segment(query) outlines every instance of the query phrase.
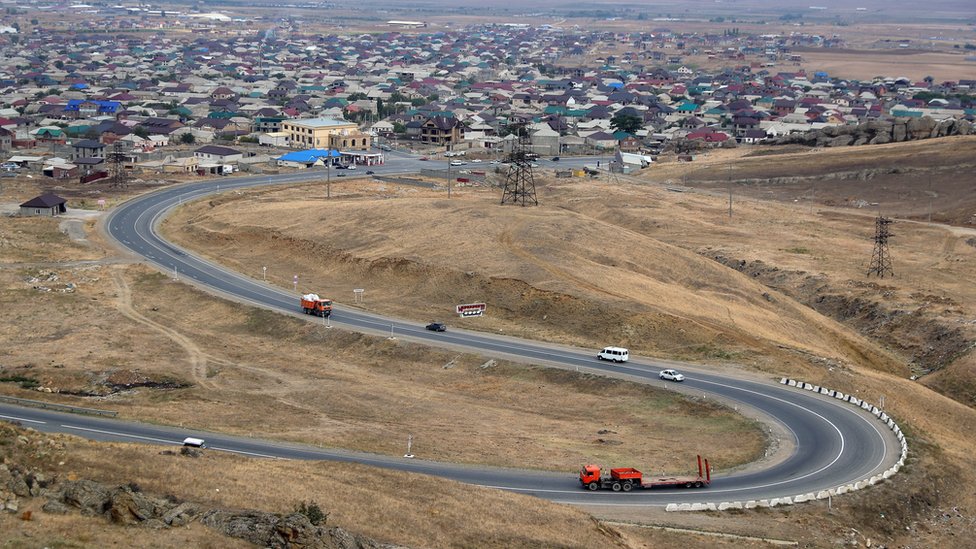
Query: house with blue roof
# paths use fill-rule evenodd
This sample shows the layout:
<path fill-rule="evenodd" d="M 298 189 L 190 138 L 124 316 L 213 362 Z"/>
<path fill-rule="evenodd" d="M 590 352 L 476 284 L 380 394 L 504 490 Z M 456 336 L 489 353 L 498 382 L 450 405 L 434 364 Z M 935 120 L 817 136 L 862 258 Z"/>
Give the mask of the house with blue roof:
<path fill-rule="evenodd" d="M 81 118 L 103 115 L 115 115 L 122 107 L 121 102 L 117 101 L 70 99 L 64 108 L 64 113 L 75 113 Z"/>

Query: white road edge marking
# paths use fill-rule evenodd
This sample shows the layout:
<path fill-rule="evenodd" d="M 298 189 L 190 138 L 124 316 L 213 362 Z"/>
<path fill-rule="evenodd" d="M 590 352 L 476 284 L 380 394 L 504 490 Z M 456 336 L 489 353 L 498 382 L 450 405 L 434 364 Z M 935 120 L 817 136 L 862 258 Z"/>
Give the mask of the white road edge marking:
<path fill-rule="evenodd" d="M 16 417 L 12 416 L 0 415 L 0 418 L 8 419 L 17 421 L 33 423 L 38 424 L 45 424 L 48 423 L 44 421 L 34 420 L 23 418 Z"/>

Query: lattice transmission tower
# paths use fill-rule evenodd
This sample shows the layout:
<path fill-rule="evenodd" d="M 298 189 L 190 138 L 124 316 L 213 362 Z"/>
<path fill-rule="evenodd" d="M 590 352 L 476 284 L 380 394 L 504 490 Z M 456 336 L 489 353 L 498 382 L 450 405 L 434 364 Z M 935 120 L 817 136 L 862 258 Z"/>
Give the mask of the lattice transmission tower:
<path fill-rule="evenodd" d="M 886 218 L 880 215 L 875 219 L 876 229 L 874 238 L 875 244 L 870 265 L 866 276 L 874 274 L 881 278 L 887 276 L 894 276 L 888 243 L 888 239 L 893 236 L 889 227 L 893 222 L 890 218 Z"/>
<path fill-rule="evenodd" d="M 528 131 L 524 124 L 512 125 L 513 133 L 518 137 L 512 151 L 508 156 L 509 168 L 504 184 L 503 195 L 501 201 L 502 205 L 509 203 L 523 206 L 529 205 L 538 205 L 532 165 L 534 160 L 529 156 L 528 147 Z"/>
<path fill-rule="evenodd" d="M 112 181 L 110 185 L 114 188 L 125 189 L 128 185 L 128 178 L 124 168 L 124 163 L 126 156 L 123 150 L 123 145 L 121 141 L 116 141 L 110 154 L 108 159 L 110 163 L 112 171 L 111 176 Z"/>

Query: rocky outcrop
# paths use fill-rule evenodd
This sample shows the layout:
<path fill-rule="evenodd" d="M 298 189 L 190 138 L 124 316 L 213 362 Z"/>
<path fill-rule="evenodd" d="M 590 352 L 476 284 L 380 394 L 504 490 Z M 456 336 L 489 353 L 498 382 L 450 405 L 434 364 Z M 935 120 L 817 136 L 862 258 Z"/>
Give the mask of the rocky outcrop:
<path fill-rule="evenodd" d="M 395 549 L 396 546 L 378 543 L 373 540 L 356 535 L 337 527 L 314 526 L 306 515 L 299 513 L 284 515 L 252 510 L 240 511 L 214 510 L 206 513 L 201 517 L 201 523 L 226 535 L 247 541 L 256 545 L 277 549 L 292 548 L 327 549 Z"/>
<path fill-rule="evenodd" d="M 778 145 L 795 144 L 819 147 L 833 147 L 910 141 L 958 135 L 970 135 L 976 133 L 973 124 L 966 120 L 946 119 L 941 121 L 926 116 L 919 118 L 896 118 L 892 120 L 872 120 L 853 126 L 831 126 L 806 132 L 787 135 L 771 140 L 771 144 Z"/>
<path fill-rule="evenodd" d="M 0 509 L 15 513 L 21 506 L 20 498 L 45 497 L 48 501 L 41 507 L 45 513 L 64 514 L 74 509 L 85 515 L 103 517 L 117 524 L 156 529 L 183 526 L 198 519 L 205 525 L 225 535 L 241 539 L 261 547 L 323 549 L 397 549 L 401 546 L 379 543 L 369 538 L 335 527 L 313 524 L 310 516 L 324 523 L 325 514 L 312 515 L 295 512 L 285 515 L 253 510 L 202 509 L 198 504 L 177 501 L 173 498 L 161 498 L 142 492 L 138 485 L 109 486 L 90 480 L 73 480 L 55 484 L 40 473 L 0 464 Z"/>

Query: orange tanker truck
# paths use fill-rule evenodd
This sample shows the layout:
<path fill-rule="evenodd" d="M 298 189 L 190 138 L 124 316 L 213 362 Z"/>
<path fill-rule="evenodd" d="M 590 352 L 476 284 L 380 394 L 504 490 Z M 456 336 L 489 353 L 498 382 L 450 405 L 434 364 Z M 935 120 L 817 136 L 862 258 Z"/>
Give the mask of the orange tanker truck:
<path fill-rule="evenodd" d="M 301 296 L 301 306 L 304 313 L 307 314 L 323 317 L 329 317 L 332 312 L 332 300 L 320 298 L 317 294 L 312 293 Z"/>
<path fill-rule="evenodd" d="M 594 465 L 586 465 L 580 470 L 579 479 L 582 486 L 592 491 L 603 489 L 628 492 L 636 488 L 646 489 L 668 487 L 701 488 L 710 484 L 710 467 L 707 460 L 698 455 L 698 477 L 645 477 L 639 470 L 632 468 L 611 468 L 609 476 L 601 476 L 600 466 Z"/>

